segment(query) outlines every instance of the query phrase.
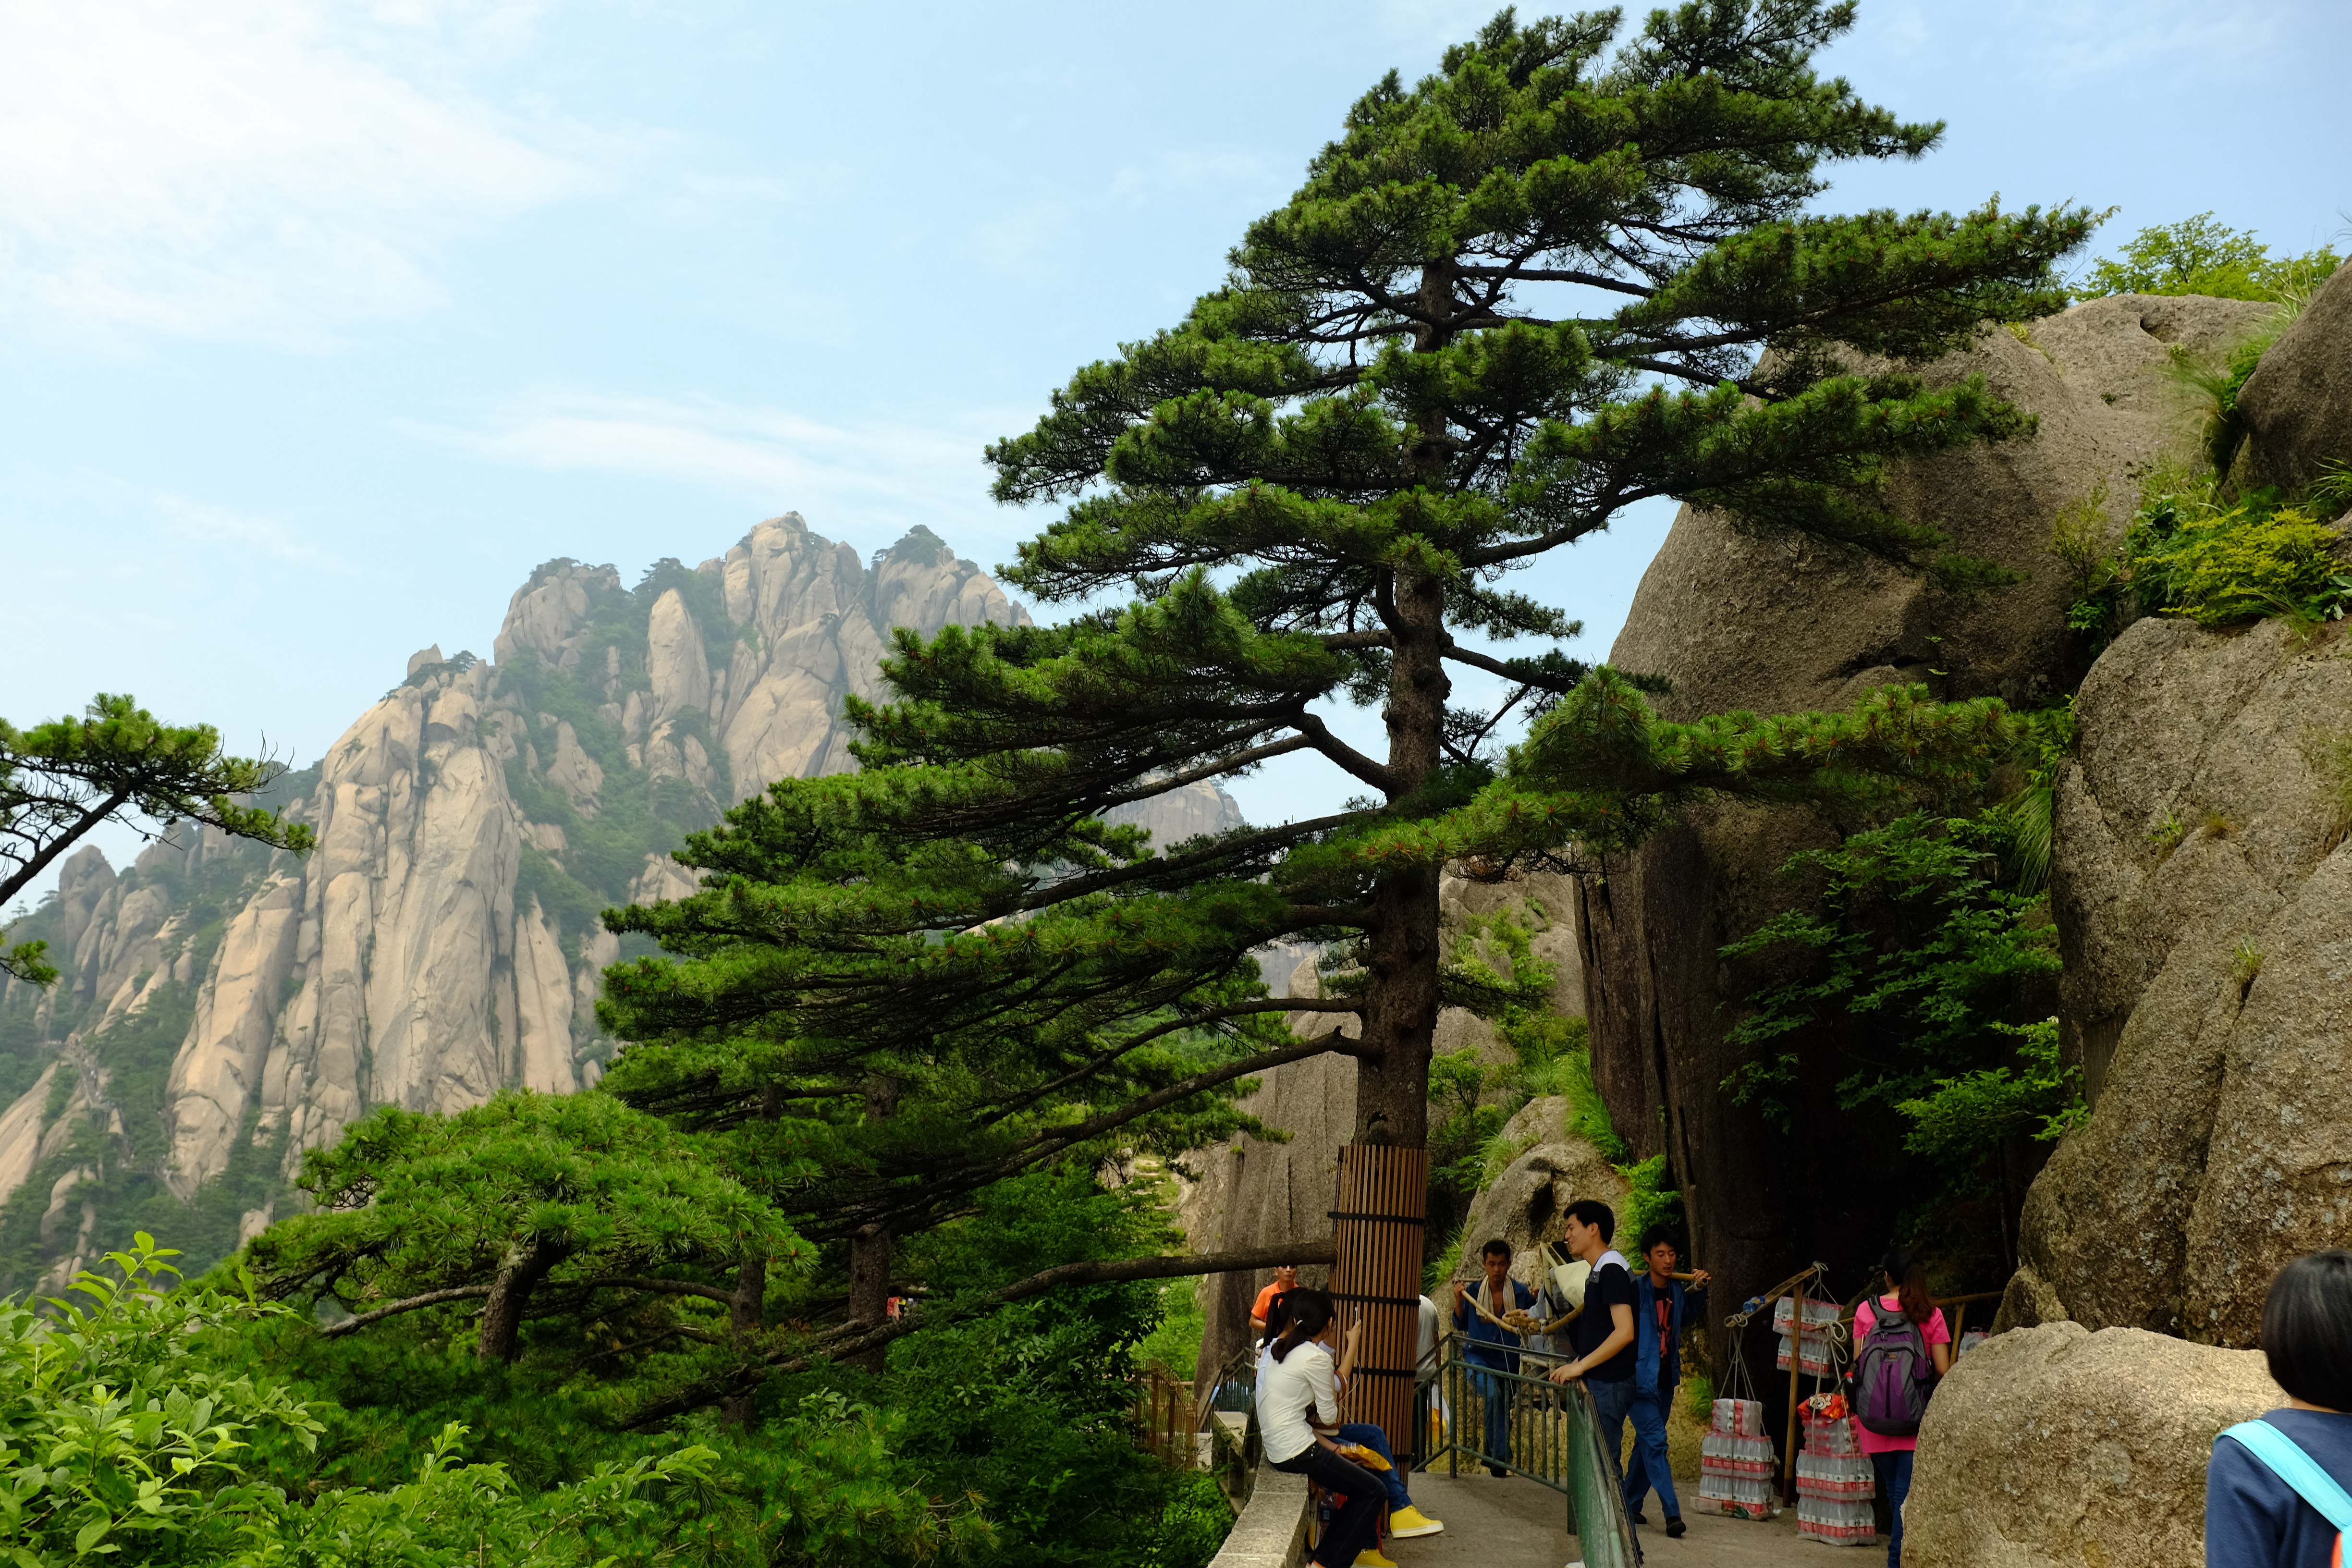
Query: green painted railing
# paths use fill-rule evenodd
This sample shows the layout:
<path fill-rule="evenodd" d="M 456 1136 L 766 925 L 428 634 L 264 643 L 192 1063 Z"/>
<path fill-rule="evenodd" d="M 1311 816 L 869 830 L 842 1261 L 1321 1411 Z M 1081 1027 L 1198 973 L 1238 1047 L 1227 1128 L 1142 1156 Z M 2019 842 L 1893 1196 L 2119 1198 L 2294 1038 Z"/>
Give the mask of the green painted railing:
<path fill-rule="evenodd" d="M 1578 1538 L 1585 1568 L 1635 1568 L 1637 1558 L 1633 1528 L 1622 1503 L 1618 1457 L 1605 1450 L 1591 1394 L 1581 1384 L 1554 1384 L 1544 1375 L 1550 1359 L 1537 1352 L 1520 1352 L 1520 1372 L 1507 1372 L 1466 1361 L 1463 1338 L 1449 1335 L 1440 1348 L 1437 1370 L 1417 1389 L 1415 1416 L 1423 1469 L 1459 1474 L 1463 1467 L 1499 1467 L 1563 1494 L 1570 1529 Z M 1499 1402 L 1503 1417 L 1492 1428 L 1503 1453 L 1489 1452 L 1489 1409 Z"/>

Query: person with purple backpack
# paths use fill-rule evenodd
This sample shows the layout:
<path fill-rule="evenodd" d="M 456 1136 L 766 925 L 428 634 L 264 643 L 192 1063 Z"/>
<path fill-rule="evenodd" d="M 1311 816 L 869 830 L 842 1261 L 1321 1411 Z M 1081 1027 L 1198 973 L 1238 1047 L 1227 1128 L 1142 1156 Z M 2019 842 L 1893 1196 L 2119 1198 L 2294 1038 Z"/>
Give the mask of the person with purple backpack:
<path fill-rule="evenodd" d="M 1871 1458 L 1879 1496 L 1888 1502 L 1892 1517 L 1888 1568 L 1899 1568 L 1903 1533 L 1902 1509 L 1909 1489 L 1919 1425 L 1937 1381 L 1950 1370 L 1952 1344 L 1948 1325 L 1928 1294 L 1924 1266 L 1899 1248 L 1884 1260 L 1885 1293 L 1857 1305 L 1853 1329 L 1855 1361 L 1850 1402 L 1854 1413 L 1857 1447 Z"/>

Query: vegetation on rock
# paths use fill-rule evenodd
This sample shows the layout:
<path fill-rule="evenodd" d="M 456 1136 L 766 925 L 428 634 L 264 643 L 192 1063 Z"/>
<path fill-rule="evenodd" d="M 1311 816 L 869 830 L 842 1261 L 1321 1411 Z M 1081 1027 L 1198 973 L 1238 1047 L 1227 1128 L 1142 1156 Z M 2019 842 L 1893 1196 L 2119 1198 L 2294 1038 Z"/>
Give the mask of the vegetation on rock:
<path fill-rule="evenodd" d="M 2321 247 L 2298 256 L 2275 258 L 2252 232 L 2234 230 L 2218 222 L 2210 210 L 2176 223 L 2142 228 L 2115 257 L 2103 258 L 2090 268 L 2074 294 L 2080 300 L 2126 293 L 2185 295 L 2273 301 L 2311 291 L 2341 263 L 2332 247 Z"/>

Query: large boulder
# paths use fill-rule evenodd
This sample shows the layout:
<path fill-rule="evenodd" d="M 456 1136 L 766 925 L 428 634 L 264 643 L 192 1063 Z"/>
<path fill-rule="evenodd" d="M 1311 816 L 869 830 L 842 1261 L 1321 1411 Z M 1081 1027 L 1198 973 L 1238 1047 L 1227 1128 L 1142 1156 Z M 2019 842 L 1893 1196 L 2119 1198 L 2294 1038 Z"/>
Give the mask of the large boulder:
<path fill-rule="evenodd" d="M 2285 1403 L 2258 1352 L 2222 1351 L 2127 1328 L 2093 1331 L 2067 1321 L 1997 1335 L 1960 1359 L 1936 1394 L 1922 1428 L 1905 1520 L 1906 1568 L 2171 1568 L 2203 1561 L 2204 1468 L 2218 1432 Z"/>
<path fill-rule="evenodd" d="M 1568 1102 L 1561 1097 L 1543 1097 L 1519 1110 L 1499 1135 L 1505 1148 L 1517 1151 L 1502 1173 L 1480 1190 L 1462 1227 L 1463 1247 L 1452 1273 L 1457 1279 L 1476 1278 L 1480 1250 L 1487 1240 L 1501 1238 L 1512 1247 L 1514 1278 L 1534 1284 L 1540 1268 L 1540 1245 L 1562 1238 L 1566 1208 L 1580 1199 L 1596 1198 L 1622 1214 L 1629 1193 L 1626 1182 L 1599 1150 L 1567 1128 Z M 1633 1239 L 1620 1237 L 1620 1246 L 1631 1256 Z"/>
<path fill-rule="evenodd" d="M 2249 437 L 2248 459 L 2256 480 L 2293 493 L 2321 475 L 2325 462 L 2352 462 L 2352 268 L 2343 268 L 2324 283 L 2294 322 L 2264 354 L 2241 391 L 2238 403 Z"/>
<path fill-rule="evenodd" d="M 2352 1023 L 2352 663 L 2340 631 L 2302 642 L 2281 622 L 2217 633 L 2175 619 L 2146 619 L 2128 628 L 2095 666 L 2078 695 L 2079 747 L 2059 783 L 2053 905 L 2066 960 L 2063 1011 L 2070 1055 L 2084 1064 L 2093 1112 L 2063 1142 L 2030 1190 L 2021 1225 L 2021 1268 L 2003 1322 L 2068 1317 L 2095 1327 L 2131 1326 L 2239 1347 L 2255 1344 L 2266 1284 L 2279 1267 L 2302 1252 L 2341 1244 L 2352 1214 L 2352 1084 L 2343 1057 Z"/>
<path fill-rule="evenodd" d="M 2083 304 L 2018 333 L 1990 327 L 1969 349 L 1926 369 L 1933 384 L 1975 375 L 2040 420 L 2034 437 L 1957 451 L 1898 467 L 1890 493 L 1906 515 L 1940 523 L 1958 549 L 2030 574 L 2015 587 L 1972 597 L 1818 543 L 1742 532 L 1719 515 L 1685 507 L 1644 576 L 1612 658 L 1618 667 L 1670 679 L 1662 710 L 1678 720 L 1736 708 L 1771 713 L 1844 706 L 1878 686 L 1919 681 L 1948 699 L 1990 694 L 2032 703 L 2067 689 L 2079 672 L 2063 618 L 2070 592 L 2047 548 L 2057 511 L 2105 484 L 2119 530 L 2138 478 L 2186 417 L 2167 369 L 2174 348 L 2210 353 L 2252 328 L 2268 308 L 2242 301 L 2126 296 Z M 1747 1053 L 1726 1039 L 1755 988 L 1779 975 L 1769 964 L 1727 963 L 1718 951 L 1790 905 L 1798 893 L 1776 870 L 1796 850 L 1835 842 L 1837 826 L 1805 808 L 1722 806 L 1698 810 L 1633 854 L 1609 857 L 1581 882 L 1579 910 L 1596 1078 L 1617 1127 L 1640 1156 L 1666 1155 L 1691 1223 L 1696 1255 L 1736 1300 L 1818 1258 L 1851 1279 L 1884 1247 L 1905 1194 L 1883 1179 L 1900 1130 L 1855 1124 L 1834 1102 L 1853 1042 L 1826 1026 L 1790 1040 L 1801 1064 L 1793 1119 L 1784 1131 L 1722 1091 Z"/>

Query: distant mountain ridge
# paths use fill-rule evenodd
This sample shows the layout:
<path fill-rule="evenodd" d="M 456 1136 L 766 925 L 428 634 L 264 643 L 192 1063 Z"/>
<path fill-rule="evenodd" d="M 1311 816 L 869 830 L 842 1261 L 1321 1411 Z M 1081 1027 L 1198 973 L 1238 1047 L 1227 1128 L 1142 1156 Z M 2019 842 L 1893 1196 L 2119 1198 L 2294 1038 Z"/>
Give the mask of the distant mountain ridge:
<path fill-rule="evenodd" d="M 601 972 L 623 949 L 595 919 L 610 904 L 681 895 L 695 885 L 667 851 L 769 781 L 852 767 L 843 697 L 884 697 L 877 667 L 893 628 L 1028 621 L 990 577 L 920 527 L 869 563 L 788 514 L 760 524 L 725 554 L 691 568 L 663 561 L 632 590 L 612 567 L 551 560 L 514 594 L 489 662 L 426 647 L 313 767 L 278 781 L 271 798 L 319 834 L 307 861 L 207 831 L 152 846 L 119 876 L 94 847 L 70 858 L 55 893 L 11 938 L 47 937 L 64 977 L 47 994 L 11 983 L 0 1002 L 0 1290 L 63 1277 L 139 1226 L 208 1262 L 278 1213 L 301 1155 L 379 1104 L 455 1110 L 514 1084 L 562 1092 L 594 1082 L 615 1043 L 598 1033 L 593 1010 Z M 1192 784 L 1133 814 L 1162 843 L 1241 825 L 1235 803 L 1213 784 Z"/>

